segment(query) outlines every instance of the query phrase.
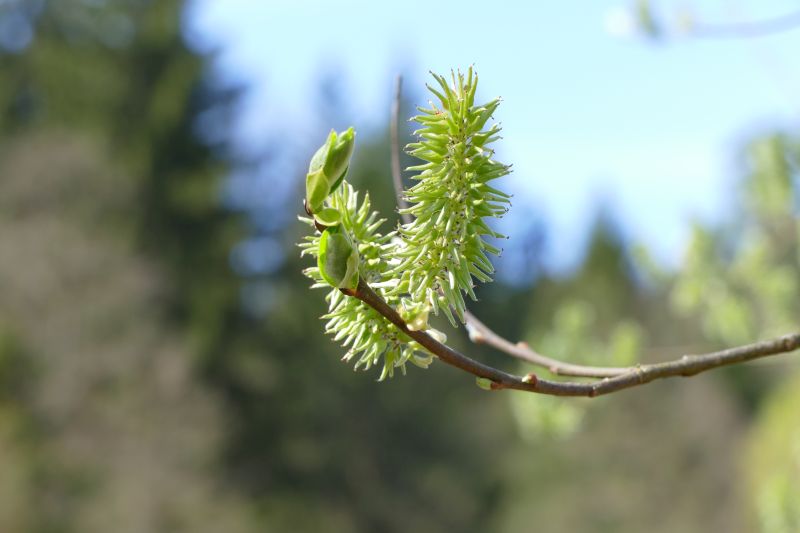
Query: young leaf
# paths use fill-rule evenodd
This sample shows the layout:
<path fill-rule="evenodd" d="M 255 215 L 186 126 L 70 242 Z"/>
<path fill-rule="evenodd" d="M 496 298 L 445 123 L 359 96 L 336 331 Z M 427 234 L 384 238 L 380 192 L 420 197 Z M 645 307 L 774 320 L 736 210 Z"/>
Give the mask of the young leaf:
<path fill-rule="evenodd" d="M 358 283 L 358 275 L 359 257 L 358 252 L 346 232 L 339 226 L 326 229 L 322 234 L 319 244 L 318 266 L 320 274 L 325 281 L 335 288 L 355 288 Z"/>
<path fill-rule="evenodd" d="M 318 211 L 314 213 L 314 218 L 317 222 L 323 226 L 327 227 L 331 227 L 336 226 L 341 223 L 341 214 L 337 209 L 333 208 L 323 208 Z"/>
<path fill-rule="evenodd" d="M 315 213 L 322 208 L 325 200 L 330 194 L 336 190 L 346 175 L 354 148 L 355 132 L 352 127 L 338 134 L 333 129 L 326 140 L 325 144 L 318 149 L 311 160 L 306 180 L 306 205 L 311 213 Z"/>

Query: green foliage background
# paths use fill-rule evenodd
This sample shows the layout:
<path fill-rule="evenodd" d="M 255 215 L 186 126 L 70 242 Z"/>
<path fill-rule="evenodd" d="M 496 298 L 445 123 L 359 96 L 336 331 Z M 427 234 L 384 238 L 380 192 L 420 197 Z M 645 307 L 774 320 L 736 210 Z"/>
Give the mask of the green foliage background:
<path fill-rule="evenodd" d="M 188 48 L 180 32 L 181 0 L 3 2 L 0 17 L 22 17 L 33 25 L 34 38 L 25 49 L 0 51 L 0 531 L 529 531 L 532 524 L 542 531 L 794 531 L 800 526 L 797 362 L 794 356 L 685 380 L 660 383 L 600 400 L 557 400 L 522 394 L 488 394 L 476 388 L 472 380 L 439 364 L 381 384 L 339 362 L 341 350 L 323 335 L 318 318 L 326 307 L 299 272 L 304 266 L 294 245 L 302 231 L 291 210 L 274 214 L 268 235 L 280 243 L 283 262 L 271 273 L 237 276 L 231 267 L 231 250 L 255 232 L 251 213 L 227 208 L 220 199 L 228 173 L 246 166 L 221 139 L 200 134 L 198 120 L 214 116 L 213 129 L 226 131 L 242 88 L 226 86 L 209 73 L 213 55 Z M 600 208 L 582 263 L 574 272 L 553 277 L 541 270 L 532 284 L 482 286 L 475 314 L 510 338 L 521 338 L 555 356 L 598 364 L 661 359 L 796 330 L 799 322 L 800 234 L 797 215 L 800 144 L 795 131 L 758 134 L 742 146 L 740 172 L 730 180 L 741 192 L 727 223 L 711 228 L 698 225 L 683 267 L 665 273 L 621 238 L 610 213 Z M 349 179 L 370 194 L 382 213 L 394 214 L 386 135 L 361 135 Z M 314 142 L 295 150 L 296 174 L 286 196 L 301 199 L 305 161 L 327 128 L 343 126 L 330 80 L 321 79 L 324 124 Z M 544 249 L 534 226 L 513 235 L 507 252 L 530 260 Z M 500 367 L 516 365 L 502 356 L 470 345 L 464 336 L 452 331 L 451 344 Z"/>

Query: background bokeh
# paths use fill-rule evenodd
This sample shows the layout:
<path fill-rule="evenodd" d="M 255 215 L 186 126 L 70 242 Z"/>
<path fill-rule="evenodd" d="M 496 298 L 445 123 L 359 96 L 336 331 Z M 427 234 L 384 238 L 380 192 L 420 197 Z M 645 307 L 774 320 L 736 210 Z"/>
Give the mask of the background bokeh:
<path fill-rule="evenodd" d="M 322 293 L 309 290 L 296 244 L 305 228 L 297 222 L 307 161 L 330 128 L 358 127 L 358 145 L 349 178 L 394 225 L 396 221 L 389 169 L 388 122 L 394 75 L 404 74 L 403 119 L 425 100 L 426 73 L 477 64 L 483 99 L 503 94 L 501 159 L 516 166 L 500 186 L 515 194 L 514 208 L 500 226 L 511 236 L 498 263 L 498 282 L 481 288 L 474 314 L 509 338 L 524 340 L 551 356 L 599 365 L 661 360 L 798 330 L 800 323 L 800 134 L 797 127 L 799 29 L 748 38 L 748 25 L 800 9 L 794 2 L 773 0 L 745 8 L 739 2 L 643 3 L 515 3 L 493 6 L 466 3 L 266 2 L 204 0 L 0 0 L 0 532 L 439 531 L 791 532 L 800 530 L 800 366 L 796 354 L 590 400 L 481 391 L 470 377 L 439 364 L 379 383 L 375 372 L 354 373 L 321 329 Z M 470 344 L 462 331 L 447 331 L 452 345 L 501 368 L 526 371 L 507 357 Z"/>

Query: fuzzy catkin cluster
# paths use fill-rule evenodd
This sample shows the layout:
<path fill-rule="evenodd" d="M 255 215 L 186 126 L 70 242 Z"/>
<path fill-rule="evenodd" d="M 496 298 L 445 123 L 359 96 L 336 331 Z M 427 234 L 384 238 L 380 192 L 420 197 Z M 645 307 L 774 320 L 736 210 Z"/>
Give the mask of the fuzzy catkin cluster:
<path fill-rule="evenodd" d="M 417 172 L 415 185 L 404 192 L 410 207 L 404 211 L 414 220 L 383 236 L 378 230 L 383 220 L 378 220 L 366 195 L 359 204 L 357 193 L 345 179 L 355 139 L 353 128 L 340 133 L 331 132 L 325 144 L 314 155 L 307 174 L 305 208 L 310 218 L 301 217 L 313 230 L 301 245 L 303 254 L 317 258 L 317 265 L 303 272 L 315 282 L 313 287 L 329 288 L 325 331 L 347 348 L 344 361 L 355 360 L 355 367 L 367 369 L 383 363 L 380 379 L 392 376 L 395 368 L 404 370 L 407 362 L 426 368 L 434 357 L 379 313 L 351 294 L 365 283 L 401 316 L 409 330 L 423 330 L 444 343 L 445 336 L 428 325 L 429 312 L 443 311 L 455 327 L 457 316 L 463 323 L 465 311 L 464 293 L 475 299 L 473 280 L 490 281 L 493 268 L 488 256 L 501 252 L 483 239 L 487 237 L 503 237 L 488 227 L 485 218 L 503 216 L 511 197 L 488 184 L 509 172 L 510 167 L 495 161 L 489 145 L 499 138 L 499 125 L 486 126 L 500 102 L 499 98 L 482 105 L 474 105 L 477 77 L 470 68 L 467 74 L 453 74 L 451 87 L 443 77 L 433 74 L 441 90 L 428 87 L 439 101 L 413 119 L 423 126 L 416 133 L 420 141 L 407 146 L 407 151 L 425 162 L 408 170 Z"/>
<path fill-rule="evenodd" d="M 432 356 L 377 312 L 356 298 L 346 296 L 337 288 L 333 288 L 324 280 L 319 266 L 304 269 L 304 274 L 316 282 L 312 287 L 330 289 L 326 297 L 328 312 L 322 318 L 327 320 L 325 331 L 348 349 L 342 360 L 349 361 L 355 360 L 355 368 L 368 369 L 384 360 L 380 380 L 393 375 L 395 367 L 404 371 L 407 362 L 426 368 L 432 362 Z M 358 250 L 359 262 L 359 277 L 371 285 L 391 305 L 399 305 L 397 299 L 386 294 L 382 288 L 389 272 L 387 260 L 390 255 L 392 234 L 383 235 L 377 230 L 385 220 L 377 218 L 377 213 L 371 210 L 369 196 L 365 195 L 360 205 L 356 191 L 345 180 L 336 191 L 327 198 L 327 208 L 337 210 L 340 215 L 340 224 Z M 302 255 L 318 256 L 321 236 L 316 233 L 305 238 L 305 242 L 301 243 Z M 314 219 L 301 217 L 301 220 L 314 227 Z"/>
<path fill-rule="evenodd" d="M 412 178 L 419 182 L 404 192 L 410 207 L 403 212 L 414 217 L 412 222 L 401 226 L 398 233 L 402 243 L 395 253 L 399 260 L 394 270 L 399 280 L 393 294 L 408 294 L 412 302 L 428 304 L 436 314 L 441 308 L 455 326 L 451 308 L 463 323 L 465 310 L 464 293 L 475 299 L 473 278 L 483 282 L 490 281 L 494 270 L 487 254 L 499 255 L 500 250 L 485 241 L 484 236 L 503 237 L 488 226 L 484 220 L 488 217 L 500 217 L 507 212 L 510 196 L 493 187 L 488 183 L 509 173 L 510 167 L 494 160 L 490 144 L 499 138 L 500 125 L 485 126 L 500 103 L 499 98 L 482 105 L 474 105 L 477 77 L 470 68 L 467 74 L 453 74 L 451 86 L 443 76 L 433 75 L 440 89 L 428 87 L 439 101 L 439 106 L 432 102 L 430 108 L 418 108 L 422 114 L 413 118 L 422 126 L 416 133 L 420 141 L 407 146 L 408 152 L 426 163 L 407 169 L 419 173 Z"/>

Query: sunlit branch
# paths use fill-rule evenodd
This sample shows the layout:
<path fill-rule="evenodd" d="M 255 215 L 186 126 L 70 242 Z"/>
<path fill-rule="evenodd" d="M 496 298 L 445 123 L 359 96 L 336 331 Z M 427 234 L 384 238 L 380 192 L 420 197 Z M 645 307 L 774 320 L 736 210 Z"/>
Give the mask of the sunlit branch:
<path fill-rule="evenodd" d="M 399 129 L 399 115 L 401 102 L 402 84 L 402 76 L 398 75 L 396 79 L 395 90 L 391 111 L 390 137 L 391 165 L 391 171 L 396 197 L 397 204 L 401 211 L 401 218 L 403 222 L 407 224 L 411 222 L 411 216 L 404 211 L 408 207 L 403 194 L 403 188 L 400 160 Z"/>
<path fill-rule="evenodd" d="M 553 374 L 578 377 L 595 377 L 600 378 L 617 376 L 632 371 L 634 367 L 597 367 L 566 363 L 543 355 L 538 353 L 522 342 L 514 343 L 500 336 L 471 314 L 467 319 L 466 326 L 471 340 L 477 344 L 484 344 L 510 355 L 546 369 Z"/>
<path fill-rule="evenodd" d="M 680 376 L 692 376 L 711 369 L 744 362 L 773 355 L 791 352 L 800 348 L 800 333 L 789 334 L 775 339 L 700 355 L 685 355 L 675 361 L 638 365 L 618 375 L 586 382 L 561 382 L 542 379 L 532 373 L 525 376 L 513 375 L 476 361 L 436 340 L 425 332 L 409 330 L 401 316 L 361 279 L 356 289 L 341 289 L 344 294 L 357 298 L 378 312 L 403 332 L 445 363 L 456 367 L 477 377 L 489 380 L 493 390 L 506 389 L 519 390 L 557 396 L 573 396 L 594 397 L 645 384 L 658 379 Z"/>

